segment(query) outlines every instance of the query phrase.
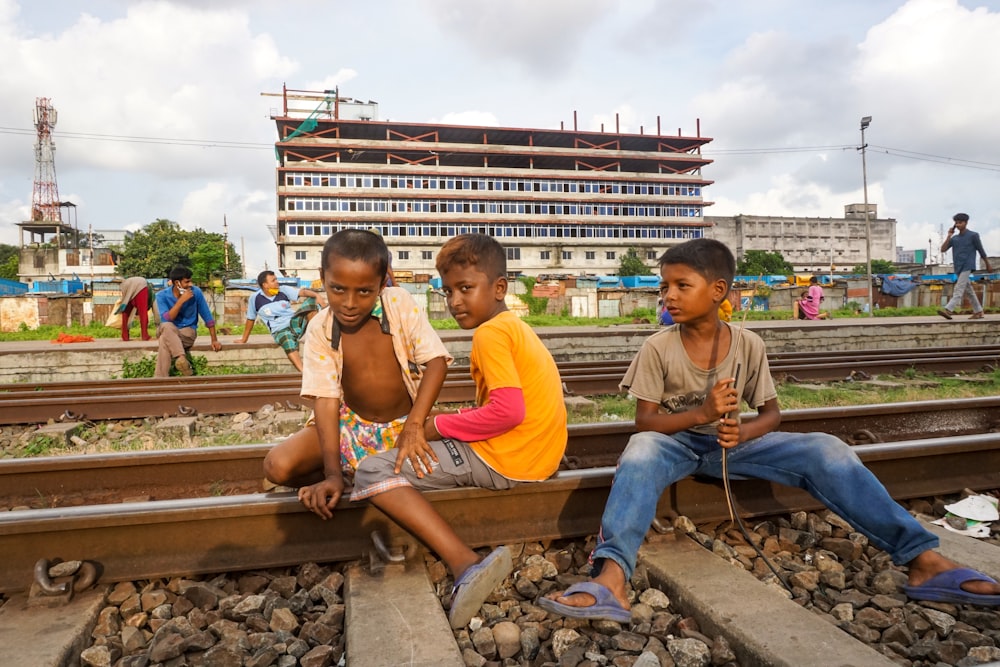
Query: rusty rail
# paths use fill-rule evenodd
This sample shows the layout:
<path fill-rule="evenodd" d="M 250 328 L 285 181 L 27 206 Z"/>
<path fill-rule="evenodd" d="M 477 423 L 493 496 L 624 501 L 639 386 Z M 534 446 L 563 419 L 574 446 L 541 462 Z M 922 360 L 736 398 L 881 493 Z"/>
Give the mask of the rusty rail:
<path fill-rule="evenodd" d="M 245 495 L 8 512 L 0 514 L 0 552 L 6 556 L 0 575 L 0 592 L 22 591 L 30 585 L 34 564 L 40 559 L 89 560 L 101 565 L 104 582 L 282 566 L 308 561 L 348 560 L 360 557 L 370 549 L 368 535 L 377 528 L 399 545 L 411 539 L 370 504 L 341 501 L 332 520 L 323 522 L 303 508 L 293 493 Z M 474 546 L 507 542 L 572 537 L 595 533 L 614 471 L 612 467 L 563 471 L 550 481 L 522 485 L 504 493 L 473 489 L 443 491 L 426 494 L 433 505 L 466 542 Z M 995 489 L 996 471 L 1000 465 L 1000 434 L 989 434 L 857 446 L 856 451 L 896 498 L 949 494 L 964 489 Z M 727 511 L 721 484 L 685 478 L 662 495 L 657 514 L 683 513 L 698 521 L 725 518 Z M 819 504 L 800 490 L 754 480 L 733 483 L 741 515 L 749 517 L 819 508 Z"/>
<path fill-rule="evenodd" d="M 0 392 L 0 424 L 41 423 L 50 420 L 84 419 L 93 420 L 136 418 L 167 414 L 224 414 L 256 410 L 269 403 L 295 408 L 308 404 L 298 395 L 300 376 L 296 374 L 209 376 L 191 378 L 131 379 L 96 383 L 65 383 L 10 385 Z M 863 378 L 870 375 L 901 372 L 911 368 L 929 372 L 948 373 L 994 369 L 1000 366 L 1000 346 L 969 346 L 944 350 L 886 350 L 830 353 L 821 358 L 800 353 L 775 354 L 771 359 L 772 374 L 779 379 L 825 381 Z M 629 361 L 615 360 L 603 362 L 563 362 L 558 365 L 568 395 L 589 395 L 615 393 Z M 440 402 L 468 402 L 474 400 L 474 386 L 466 368 L 452 368 L 439 397 Z"/>

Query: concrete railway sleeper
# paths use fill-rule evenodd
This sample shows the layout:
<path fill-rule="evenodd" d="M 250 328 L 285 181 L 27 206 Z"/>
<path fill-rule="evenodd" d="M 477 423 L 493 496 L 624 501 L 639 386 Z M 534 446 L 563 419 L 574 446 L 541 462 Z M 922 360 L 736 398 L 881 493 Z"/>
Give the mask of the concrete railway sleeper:
<path fill-rule="evenodd" d="M 492 594 L 469 627 L 451 631 L 445 613 L 451 581 L 438 561 L 421 552 L 374 572 L 357 561 L 295 564 L 287 567 L 195 575 L 186 574 L 105 584 L 60 608 L 29 608 L 19 593 L 0 602 L 0 641 L 6 658 L 30 665 L 107 664 L 114 665 L 191 664 L 297 665 L 306 664 L 463 666 L 491 661 L 509 665 L 616 664 L 615 658 L 650 665 L 684 664 L 817 666 L 966 665 L 986 663 L 1000 651 L 1000 613 L 974 607 L 909 601 L 891 585 L 902 576 L 879 550 L 861 545 L 858 556 L 846 560 L 826 551 L 849 576 L 839 583 L 812 591 L 798 590 L 793 601 L 781 588 L 758 580 L 730 555 L 745 544 L 728 536 L 722 521 L 698 525 L 692 534 L 683 533 L 680 519 L 666 536 L 650 531 L 631 584 L 633 611 L 629 623 L 571 621 L 547 614 L 535 604 L 539 597 L 585 575 L 593 537 L 576 541 L 529 541 L 509 544 L 515 556 L 514 573 Z M 999 547 L 943 533 L 943 554 L 1000 577 Z M 834 516 L 802 513 L 769 517 L 754 526 L 764 536 L 776 526 L 815 527 L 832 522 L 835 540 L 841 526 Z M 801 563 L 815 562 L 816 549 L 783 551 L 783 564 L 806 581 Z"/>

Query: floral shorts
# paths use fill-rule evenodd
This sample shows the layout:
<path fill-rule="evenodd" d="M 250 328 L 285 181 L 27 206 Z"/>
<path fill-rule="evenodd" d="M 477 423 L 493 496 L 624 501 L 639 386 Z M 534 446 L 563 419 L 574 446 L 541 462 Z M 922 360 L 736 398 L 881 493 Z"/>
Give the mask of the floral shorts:
<path fill-rule="evenodd" d="M 340 406 L 340 440 L 341 458 L 344 470 L 356 470 L 361 460 L 367 456 L 393 449 L 406 420 L 405 416 L 386 423 L 368 421 L 353 412 L 342 400 Z"/>

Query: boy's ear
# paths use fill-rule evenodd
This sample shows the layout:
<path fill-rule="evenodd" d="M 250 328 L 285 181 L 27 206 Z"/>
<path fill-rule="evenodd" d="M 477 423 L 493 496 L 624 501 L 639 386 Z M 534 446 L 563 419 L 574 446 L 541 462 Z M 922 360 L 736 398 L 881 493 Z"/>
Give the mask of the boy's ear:
<path fill-rule="evenodd" d="M 495 290 L 495 297 L 498 302 L 504 300 L 508 289 L 508 282 L 506 277 L 501 277 L 496 280 L 494 288 Z"/>
<path fill-rule="evenodd" d="M 724 279 L 718 279 L 713 284 L 713 297 L 716 302 L 720 304 L 728 296 L 729 288 L 727 281 Z"/>

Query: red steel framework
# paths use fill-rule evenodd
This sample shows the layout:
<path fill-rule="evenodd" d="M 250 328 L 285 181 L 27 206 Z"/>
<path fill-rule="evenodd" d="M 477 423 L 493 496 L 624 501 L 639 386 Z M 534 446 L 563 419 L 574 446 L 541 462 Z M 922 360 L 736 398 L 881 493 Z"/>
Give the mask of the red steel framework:
<path fill-rule="evenodd" d="M 62 222 L 60 203 L 57 186 L 54 156 L 55 148 L 52 131 L 57 121 L 57 113 L 48 98 L 36 98 L 36 105 L 34 115 L 34 122 L 37 132 L 35 173 L 32 200 L 32 221 L 41 221 Z"/>

